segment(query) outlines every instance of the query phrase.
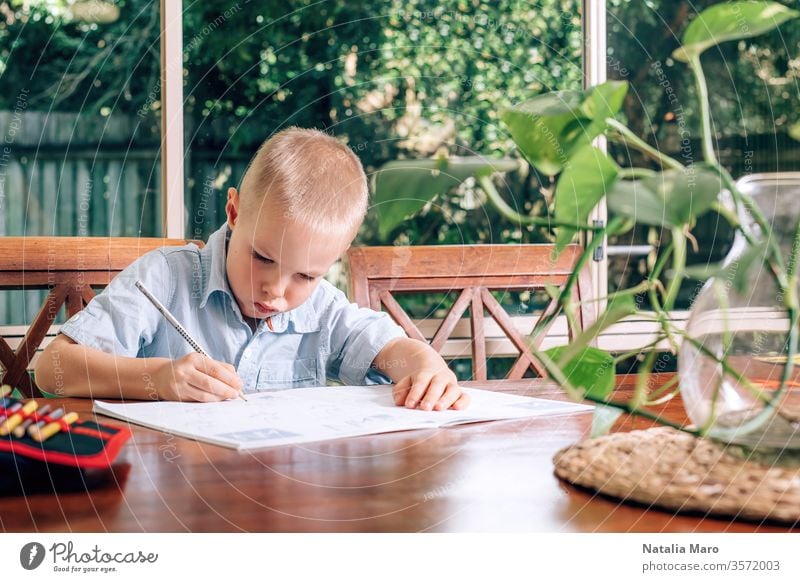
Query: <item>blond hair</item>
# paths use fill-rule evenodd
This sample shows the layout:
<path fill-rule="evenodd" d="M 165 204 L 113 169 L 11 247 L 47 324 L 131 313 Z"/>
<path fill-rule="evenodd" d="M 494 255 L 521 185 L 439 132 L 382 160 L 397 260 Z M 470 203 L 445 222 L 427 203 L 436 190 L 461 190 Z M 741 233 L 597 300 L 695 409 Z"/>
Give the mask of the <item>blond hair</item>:
<path fill-rule="evenodd" d="M 288 219 L 294 220 L 324 233 L 355 233 L 366 215 L 368 203 L 367 179 L 360 161 L 350 148 L 333 137 L 319 130 L 290 127 L 274 135 L 262 144 L 246 170 L 240 189 L 243 207 L 258 213 L 266 205 L 281 212 Z"/>

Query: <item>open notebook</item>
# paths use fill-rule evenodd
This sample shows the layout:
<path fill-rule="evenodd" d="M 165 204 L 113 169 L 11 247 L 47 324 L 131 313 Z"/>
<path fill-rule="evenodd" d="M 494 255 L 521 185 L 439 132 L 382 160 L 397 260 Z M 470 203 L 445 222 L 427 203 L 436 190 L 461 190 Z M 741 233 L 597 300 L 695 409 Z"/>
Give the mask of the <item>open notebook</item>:
<path fill-rule="evenodd" d="M 433 428 L 485 421 L 536 417 L 590 411 L 593 407 L 576 403 L 546 400 L 467 388 L 472 400 L 467 410 L 425 411 L 408 409 L 394 405 L 390 385 L 378 386 L 346 386 L 305 388 L 247 394 L 248 401 L 234 400 L 212 403 L 148 402 L 122 404 L 94 401 L 95 412 L 177 435 L 236 449 L 243 450 L 413 429 Z"/>

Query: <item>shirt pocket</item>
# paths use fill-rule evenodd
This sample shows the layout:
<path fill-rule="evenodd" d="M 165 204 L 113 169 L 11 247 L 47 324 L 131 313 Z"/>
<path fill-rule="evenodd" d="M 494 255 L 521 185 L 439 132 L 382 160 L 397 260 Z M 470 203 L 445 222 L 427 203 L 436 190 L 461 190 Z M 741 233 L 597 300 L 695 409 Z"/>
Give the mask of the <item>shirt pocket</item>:
<path fill-rule="evenodd" d="M 292 360 L 277 360 L 263 361 L 260 366 L 256 383 L 257 391 L 274 389 L 319 386 L 317 370 L 317 362 L 315 358 L 300 358 Z"/>

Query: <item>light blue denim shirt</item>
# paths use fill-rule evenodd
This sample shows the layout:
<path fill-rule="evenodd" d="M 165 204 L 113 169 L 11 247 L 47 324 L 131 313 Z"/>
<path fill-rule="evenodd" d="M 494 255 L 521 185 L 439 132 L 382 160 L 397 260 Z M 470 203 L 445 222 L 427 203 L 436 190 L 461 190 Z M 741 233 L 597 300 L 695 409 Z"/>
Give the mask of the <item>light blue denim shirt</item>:
<path fill-rule="evenodd" d="M 203 250 L 192 244 L 181 247 L 167 247 L 147 253 L 114 278 L 110 285 L 94 298 L 83 311 L 74 316 L 62 326 L 61 332 L 81 344 L 120 356 L 181 358 L 193 350 L 190 346 L 133 284 L 140 279 L 212 358 L 235 366 L 247 392 L 284 388 L 325 385 L 328 378 L 349 385 L 387 383 L 387 378 L 369 367 L 376 356 L 391 339 L 405 336 L 404 331 L 385 314 L 351 304 L 342 292 L 323 279 L 307 301 L 295 309 L 272 316 L 272 330 L 262 320 L 254 333 L 243 317 L 228 284 L 225 265 L 229 228 L 225 225 L 209 237 Z"/>

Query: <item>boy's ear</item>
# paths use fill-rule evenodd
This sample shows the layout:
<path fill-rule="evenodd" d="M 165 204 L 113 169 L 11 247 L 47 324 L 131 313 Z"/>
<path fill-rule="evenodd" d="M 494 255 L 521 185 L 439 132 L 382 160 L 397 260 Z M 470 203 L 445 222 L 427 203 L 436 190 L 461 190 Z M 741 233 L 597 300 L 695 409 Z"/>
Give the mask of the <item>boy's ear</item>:
<path fill-rule="evenodd" d="M 240 198 L 237 189 L 231 186 L 228 190 L 228 197 L 225 208 L 227 217 L 228 226 L 233 229 L 238 218 L 240 210 Z"/>

